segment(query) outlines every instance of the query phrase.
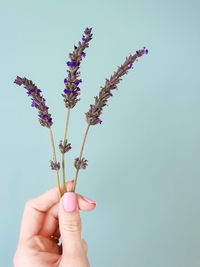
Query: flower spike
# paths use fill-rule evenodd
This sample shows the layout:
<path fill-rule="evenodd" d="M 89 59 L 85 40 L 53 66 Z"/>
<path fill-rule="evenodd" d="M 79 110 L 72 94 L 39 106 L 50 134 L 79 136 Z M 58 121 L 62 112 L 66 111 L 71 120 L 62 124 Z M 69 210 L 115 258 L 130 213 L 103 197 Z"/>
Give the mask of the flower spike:
<path fill-rule="evenodd" d="M 67 61 L 66 63 L 69 68 L 70 66 L 70 70 L 67 70 L 68 74 L 68 77 L 64 79 L 64 82 L 66 87 L 64 90 L 64 94 L 60 94 L 63 96 L 66 108 L 73 108 L 80 99 L 81 98 L 77 98 L 80 94 L 80 89 L 77 85 L 82 82 L 82 80 L 77 78 L 80 76 L 80 72 L 78 72 L 79 67 L 83 57 L 86 55 L 83 51 L 89 46 L 89 42 L 92 38 L 92 28 L 86 28 L 84 32 L 85 34 L 84 36 L 83 34 L 82 42 L 79 41 L 79 42 L 78 46 L 74 46 L 74 52 L 69 54 L 69 57 L 71 61 Z"/>
<path fill-rule="evenodd" d="M 133 62 L 137 60 L 137 58 L 142 56 L 143 55 L 148 53 L 148 51 L 145 46 L 143 49 L 139 50 L 133 55 L 130 54 L 128 58 L 127 56 L 125 61 L 111 77 L 109 81 L 106 77 L 106 83 L 104 87 L 100 87 L 101 89 L 99 93 L 99 96 L 95 96 L 95 103 L 94 105 L 90 105 L 90 109 L 86 114 L 85 112 L 86 118 L 86 120 L 89 126 L 90 125 L 101 124 L 102 122 L 99 117 L 102 113 L 103 106 L 107 106 L 107 99 L 111 96 L 113 96 L 111 92 L 111 90 L 118 89 L 117 85 L 122 79 L 119 78 L 126 74 L 127 74 L 129 69 L 132 68 Z"/>
<path fill-rule="evenodd" d="M 46 100 L 42 97 L 40 93 L 43 92 L 39 89 L 38 89 L 32 81 L 33 80 L 28 80 L 26 77 L 22 78 L 18 76 L 17 76 L 15 81 L 13 82 L 20 86 L 23 84 L 25 89 L 27 90 L 28 97 L 29 96 L 31 96 L 32 102 L 31 106 L 34 107 L 39 110 L 38 113 L 39 119 L 38 119 L 41 125 L 41 126 L 49 128 L 53 124 L 51 116 L 52 115 L 48 113 L 48 108 L 45 103 Z"/>

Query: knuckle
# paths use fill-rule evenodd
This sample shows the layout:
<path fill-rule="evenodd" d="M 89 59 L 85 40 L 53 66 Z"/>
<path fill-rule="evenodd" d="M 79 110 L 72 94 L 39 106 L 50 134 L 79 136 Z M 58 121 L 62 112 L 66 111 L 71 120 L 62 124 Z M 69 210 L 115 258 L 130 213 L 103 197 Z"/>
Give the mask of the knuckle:
<path fill-rule="evenodd" d="M 27 200 L 27 202 L 25 204 L 25 208 L 30 208 L 28 207 L 32 206 L 33 202 L 33 199 L 31 199 Z"/>
<path fill-rule="evenodd" d="M 72 232 L 81 232 L 81 222 L 79 221 L 69 221 L 65 223 L 63 223 L 63 228 L 65 231 Z"/>
<path fill-rule="evenodd" d="M 42 251 L 46 251 L 45 250 L 47 246 L 47 241 L 44 237 L 40 236 L 34 236 L 30 242 L 29 246 L 32 250 L 33 249 L 39 248 L 41 252 Z"/>

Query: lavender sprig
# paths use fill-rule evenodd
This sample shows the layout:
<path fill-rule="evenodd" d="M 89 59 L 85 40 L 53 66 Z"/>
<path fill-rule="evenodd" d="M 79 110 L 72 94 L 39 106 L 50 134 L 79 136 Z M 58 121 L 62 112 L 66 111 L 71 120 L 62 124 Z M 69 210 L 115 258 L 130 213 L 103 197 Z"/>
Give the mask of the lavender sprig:
<path fill-rule="evenodd" d="M 59 175 L 58 171 L 60 167 L 60 163 L 58 162 L 57 164 L 55 149 L 51 127 L 53 123 L 52 121 L 51 114 L 48 113 L 48 109 L 49 109 L 46 105 L 45 101 L 46 101 L 41 94 L 42 91 L 39 89 L 37 87 L 32 81 L 24 77 L 24 78 L 17 76 L 14 82 L 15 83 L 20 86 L 23 84 L 25 89 L 27 90 L 27 92 L 28 96 L 32 96 L 32 102 L 31 106 L 34 107 L 39 110 L 38 113 L 39 118 L 38 121 L 40 122 L 41 126 L 46 127 L 49 129 L 50 136 L 53 152 L 53 156 L 54 162 L 50 160 L 50 163 L 51 169 L 56 170 L 56 178 L 58 190 L 59 198 L 61 198 L 61 192 L 59 180 Z"/>
<path fill-rule="evenodd" d="M 74 46 L 74 50 L 73 52 L 69 54 L 70 61 L 65 62 L 70 69 L 71 70 L 67 70 L 68 74 L 68 77 L 64 79 L 65 86 L 64 93 L 66 94 L 60 94 L 63 96 L 64 100 L 65 106 L 67 109 L 67 115 L 65 131 L 63 143 L 64 148 L 66 146 L 66 142 L 68 126 L 69 121 L 70 109 L 74 108 L 77 102 L 81 99 L 77 97 L 80 95 L 80 90 L 79 85 L 82 81 L 82 79 L 78 79 L 79 75 L 80 77 L 80 72 L 78 72 L 82 58 L 86 56 L 86 54 L 84 51 L 88 46 L 89 48 L 89 42 L 92 38 L 92 32 L 91 34 L 92 28 L 87 27 L 84 32 L 85 35 L 82 36 L 82 42 L 79 41 L 78 46 Z M 65 179 L 65 169 L 64 152 L 63 154 L 61 150 L 62 156 L 62 162 L 63 182 L 63 186 L 64 192 L 66 192 Z"/>
<path fill-rule="evenodd" d="M 28 80 L 26 77 L 22 78 L 18 76 L 17 76 L 16 80 L 13 82 L 21 86 L 23 83 L 25 90 L 26 88 L 28 96 L 31 96 L 32 102 L 31 106 L 34 107 L 39 110 L 38 113 L 38 117 L 39 117 L 38 121 L 40 122 L 41 126 L 49 128 L 51 127 L 53 123 L 52 121 L 51 114 L 48 113 L 48 111 L 49 107 L 47 107 L 45 101 L 46 101 L 41 94 L 42 91 L 39 89 L 37 87 L 32 81 L 33 80 Z"/>
<path fill-rule="evenodd" d="M 102 122 L 99 117 L 102 113 L 102 111 L 103 107 L 107 105 L 107 99 L 112 96 L 111 91 L 111 90 L 118 89 L 117 85 L 122 79 L 119 78 L 126 74 L 127 74 L 129 69 L 131 69 L 134 62 L 139 60 L 136 58 L 140 57 L 145 54 L 148 54 L 148 50 L 144 46 L 143 49 L 139 50 L 133 55 L 130 54 L 122 65 L 118 67 L 118 69 L 110 78 L 110 80 L 106 78 L 106 83 L 104 87 L 100 87 L 101 89 L 99 93 L 99 96 L 95 96 L 95 103 L 94 105 L 90 105 L 90 109 L 86 114 L 85 112 L 86 118 L 86 120 L 88 124 L 87 127 L 82 144 L 80 153 L 79 158 L 78 157 L 80 163 L 82 160 L 82 156 L 83 150 L 88 132 L 91 125 L 101 124 Z M 76 172 L 73 191 L 75 192 L 76 184 L 79 171 L 80 168 L 76 168 Z M 76 161 L 77 157 L 75 160 Z"/>
<path fill-rule="evenodd" d="M 79 67 L 83 57 L 86 55 L 84 51 L 88 46 L 89 48 L 89 42 L 92 38 L 92 28 L 86 28 L 84 32 L 85 34 L 82 38 L 82 42 L 79 41 L 78 46 L 74 45 L 74 49 L 73 53 L 68 54 L 71 61 L 67 61 L 67 66 L 69 66 L 71 70 L 67 70 L 68 74 L 68 77 L 64 79 L 64 82 L 66 87 L 63 92 L 66 94 L 61 94 L 64 98 L 64 100 L 66 108 L 73 108 L 80 99 L 76 99 L 80 94 L 80 88 L 77 86 L 83 81 L 80 79 L 76 79 L 80 76 L 80 72 L 78 72 Z"/>
<path fill-rule="evenodd" d="M 114 72 L 114 75 L 111 76 L 110 80 L 106 79 L 106 83 L 104 87 L 100 87 L 101 89 L 99 93 L 99 96 L 95 96 L 95 103 L 94 105 L 90 105 L 90 109 L 86 114 L 85 112 L 87 123 L 90 125 L 94 125 L 98 123 L 101 124 L 102 122 L 99 117 L 102 113 L 102 110 L 104 106 L 106 106 L 107 101 L 109 97 L 113 96 L 111 92 L 111 90 L 118 89 L 117 85 L 122 79 L 119 78 L 126 74 L 127 74 L 129 69 L 131 69 L 133 64 L 137 59 L 137 58 L 142 56 L 143 55 L 148 53 L 148 50 L 144 47 L 143 49 L 139 50 L 133 55 L 130 54 L 128 58 L 127 56 L 126 59 L 124 63 L 119 67 L 118 68 L 117 72 Z"/>

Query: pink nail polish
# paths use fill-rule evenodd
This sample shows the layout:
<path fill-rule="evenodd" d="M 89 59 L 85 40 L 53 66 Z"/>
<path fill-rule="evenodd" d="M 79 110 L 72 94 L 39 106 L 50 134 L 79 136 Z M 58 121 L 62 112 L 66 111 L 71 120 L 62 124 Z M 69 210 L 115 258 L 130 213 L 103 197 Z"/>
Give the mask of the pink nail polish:
<path fill-rule="evenodd" d="M 98 204 L 94 201 L 88 198 L 84 197 L 82 197 L 83 199 L 87 201 L 87 202 L 91 204 L 96 204 L 94 205 Z"/>
<path fill-rule="evenodd" d="M 70 212 L 71 212 L 75 211 L 76 207 L 76 194 L 72 192 L 68 192 L 64 194 L 63 197 L 63 203 L 65 211 Z"/>

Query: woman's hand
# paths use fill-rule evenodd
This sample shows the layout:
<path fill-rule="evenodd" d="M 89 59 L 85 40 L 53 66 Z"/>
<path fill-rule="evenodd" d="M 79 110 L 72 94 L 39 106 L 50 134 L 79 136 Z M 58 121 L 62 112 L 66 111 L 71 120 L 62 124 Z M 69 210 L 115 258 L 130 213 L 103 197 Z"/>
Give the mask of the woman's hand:
<path fill-rule="evenodd" d="M 73 187 L 73 180 L 66 183 L 67 193 L 65 193 L 60 201 L 58 196 L 57 187 L 55 187 L 39 196 L 30 200 L 26 203 L 22 220 L 19 240 L 16 252 L 14 256 L 13 261 L 15 267 L 53 267 L 51 266 L 60 267 L 90 267 L 87 256 L 87 243 L 81 238 L 81 220 L 79 210 L 86 211 L 93 210 L 96 206 L 95 202 L 80 195 L 71 192 Z M 62 244 L 58 246 L 58 244 L 61 235 Z M 56 238 L 51 238 L 52 235 Z"/>

